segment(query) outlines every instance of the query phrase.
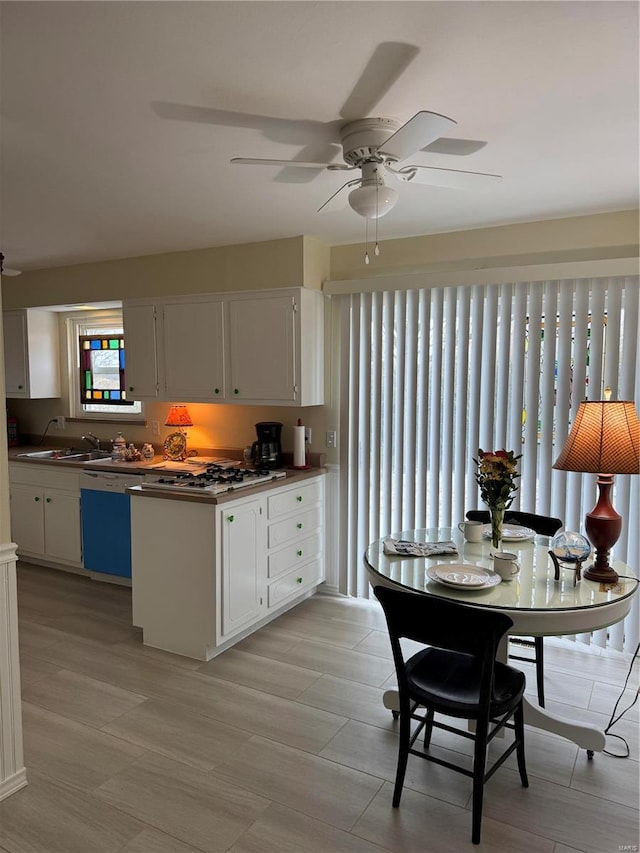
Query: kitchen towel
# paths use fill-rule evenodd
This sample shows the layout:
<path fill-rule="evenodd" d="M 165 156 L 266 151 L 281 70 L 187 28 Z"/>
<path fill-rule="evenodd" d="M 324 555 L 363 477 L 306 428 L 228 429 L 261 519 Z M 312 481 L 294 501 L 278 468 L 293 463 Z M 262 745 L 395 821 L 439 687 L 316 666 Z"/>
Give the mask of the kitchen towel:
<path fill-rule="evenodd" d="M 305 445 L 305 427 L 301 425 L 293 426 L 294 434 L 293 466 L 297 468 L 302 468 L 306 466 Z"/>
<path fill-rule="evenodd" d="M 384 553 L 388 555 L 427 557 L 439 555 L 458 555 L 457 547 L 453 541 L 431 542 L 427 543 L 408 540 L 402 540 L 387 538 L 383 542 Z"/>

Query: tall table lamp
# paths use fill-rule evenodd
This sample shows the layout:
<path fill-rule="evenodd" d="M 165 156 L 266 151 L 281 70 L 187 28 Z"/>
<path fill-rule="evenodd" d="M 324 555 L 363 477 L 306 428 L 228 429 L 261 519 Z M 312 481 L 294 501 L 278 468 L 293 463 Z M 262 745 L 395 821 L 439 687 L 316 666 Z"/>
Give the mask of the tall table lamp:
<path fill-rule="evenodd" d="M 164 458 L 176 461 L 184 461 L 188 455 L 186 448 L 187 438 L 185 427 L 193 426 L 193 422 L 185 405 L 172 405 L 170 409 L 165 422 L 165 426 L 177 427 L 178 429 L 167 437 L 164 447 Z"/>
<path fill-rule="evenodd" d="M 596 505 L 585 517 L 585 531 L 596 552 L 595 563 L 582 574 L 586 579 L 602 583 L 616 583 L 619 577 L 609 563 L 609 552 L 618 539 L 622 528 L 622 517 L 615 511 L 610 498 L 615 474 L 640 474 L 640 422 L 633 402 L 607 400 L 580 403 L 577 414 L 569 435 L 561 452 L 553 467 L 560 470 L 597 474 L 598 498 Z"/>

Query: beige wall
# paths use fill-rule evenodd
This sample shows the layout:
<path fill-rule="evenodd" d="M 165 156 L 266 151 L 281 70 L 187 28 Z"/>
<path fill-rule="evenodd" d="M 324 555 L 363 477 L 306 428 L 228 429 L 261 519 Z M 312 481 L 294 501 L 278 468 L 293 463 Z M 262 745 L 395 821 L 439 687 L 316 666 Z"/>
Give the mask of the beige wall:
<path fill-rule="evenodd" d="M 2 281 L 4 308 L 29 307 L 120 299 L 130 297 L 299 286 L 318 289 L 327 280 L 356 279 L 424 271 L 481 269 L 632 257 L 638 257 L 638 211 L 627 211 L 472 230 L 381 242 L 382 255 L 365 267 L 362 244 L 328 247 L 309 235 L 270 242 L 167 254 L 36 271 Z M 330 320 L 333 307 L 327 304 L 326 343 L 326 406 L 297 409 L 292 408 L 189 404 L 195 426 L 190 431 L 190 447 L 242 447 L 254 441 L 254 424 L 260 420 L 276 420 L 284 423 L 283 442 L 285 450 L 292 450 L 292 428 L 300 417 L 313 431 L 312 449 L 328 453 L 329 462 L 338 462 L 338 451 L 326 451 L 325 431 L 339 429 L 339 383 L 334 371 L 339 355 Z M 41 435 L 50 417 L 67 413 L 64 400 L 7 401 L 23 432 Z M 90 429 L 104 439 L 113 438 L 118 427 L 110 425 L 68 424 L 63 432 L 51 428 L 49 436 L 69 440 Z M 161 441 L 171 430 L 162 426 L 170 403 L 152 403 L 145 406 L 147 419 L 161 422 Z M 149 427 L 128 426 L 122 430 L 129 441 L 159 443 Z"/>

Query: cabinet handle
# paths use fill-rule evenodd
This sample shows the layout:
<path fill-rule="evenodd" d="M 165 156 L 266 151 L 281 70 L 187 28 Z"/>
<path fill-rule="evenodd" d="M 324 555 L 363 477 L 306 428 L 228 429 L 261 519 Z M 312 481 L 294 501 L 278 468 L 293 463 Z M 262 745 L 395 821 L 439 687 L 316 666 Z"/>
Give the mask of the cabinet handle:
<path fill-rule="evenodd" d="M 47 503 L 50 503 L 52 499 L 49 497 L 47 497 L 46 500 Z"/>
<path fill-rule="evenodd" d="M 298 530 L 299 529 L 302 529 L 303 525 L 300 521 L 296 526 Z"/>
<path fill-rule="evenodd" d="M 301 557 L 303 554 L 302 550 L 299 550 L 296 552 L 298 557 Z"/>
<path fill-rule="evenodd" d="M 214 392 L 217 396 L 220 392 L 220 389 L 219 388 L 215 388 L 214 391 Z"/>
<path fill-rule="evenodd" d="M 239 390 L 240 389 L 235 388 L 233 392 L 235 394 L 233 395 L 238 395 L 240 393 Z"/>
<path fill-rule="evenodd" d="M 22 390 L 23 389 L 23 385 L 19 384 L 21 385 L 18 385 L 18 390 Z"/>
<path fill-rule="evenodd" d="M 40 500 L 40 497 L 36 496 L 35 498 L 34 496 L 34 500 L 37 502 L 41 501 Z"/>
<path fill-rule="evenodd" d="M 229 515 L 227 520 L 230 522 L 233 522 L 234 520 L 234 515 Z"/>
<path fill-rule="evenodd" d="M 302 502 L 303 498 L 301 495 L 298 495 L 296 498 L 296 499 L 298 502 Z"/>
<path fill-rule="evenodd" d="M 297 583 L 300 584 L 303 582 L 303 578 L 302 577 L 298 577 L 296 580 Z"/>
<path fill-rule="evenodd" d="M 134 387 L 133 386 L 129 386 L 129 392 L 133 392 L 134 391 Z"/>

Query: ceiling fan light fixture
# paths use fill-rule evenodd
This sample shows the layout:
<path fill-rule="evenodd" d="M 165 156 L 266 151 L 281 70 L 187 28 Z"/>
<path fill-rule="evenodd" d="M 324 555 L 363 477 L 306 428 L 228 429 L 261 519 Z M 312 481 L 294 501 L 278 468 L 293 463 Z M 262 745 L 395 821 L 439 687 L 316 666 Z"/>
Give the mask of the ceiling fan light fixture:
<path fill-rule="evenodd" d="M 348 198 L 350 207 L 357 213 L 367 219 L 378 219 L 393 209 L 398 200 L 398 194 L 393 188 L 377 182 L 375 184 L 363 185 L 351 191 Z"/>

